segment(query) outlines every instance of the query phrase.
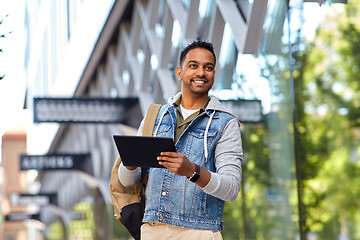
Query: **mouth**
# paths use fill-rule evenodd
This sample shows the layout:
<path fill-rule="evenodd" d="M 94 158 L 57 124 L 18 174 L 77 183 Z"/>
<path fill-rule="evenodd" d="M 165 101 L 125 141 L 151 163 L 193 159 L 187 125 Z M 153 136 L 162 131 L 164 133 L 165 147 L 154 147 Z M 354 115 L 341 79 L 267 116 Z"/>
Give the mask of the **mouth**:
<path fill-rule="evenodd" d="M 197 84 L 204 84 L 208 82 L 205 80 L 197 80 L 193 79 L 192 81 Z"/>

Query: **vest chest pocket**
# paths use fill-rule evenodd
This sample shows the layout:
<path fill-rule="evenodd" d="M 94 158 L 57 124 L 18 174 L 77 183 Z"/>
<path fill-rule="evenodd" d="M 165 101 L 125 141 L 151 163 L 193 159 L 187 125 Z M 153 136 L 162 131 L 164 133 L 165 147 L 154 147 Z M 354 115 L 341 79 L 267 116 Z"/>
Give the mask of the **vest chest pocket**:
<path fill-rule="evenodd" d="M 193 130 L 189 132 L 189 138 L 187 142 L 187 146 L 189 153 L 195 155 L 203 155 L 204 153 L 204 147 L 205 129 L 193 129 Z M 217 131 L 213 129 L 209 129 L 207 133 L 207 137 L 206 142 L 208 151 L 210 147 L 215 138 Z"/>
<path fill-rule="evenodd" d="M 157 132 L 157 136 L 164 136 L 168 135 L 167 133 L 169 132 L 172 126 L 170 125 L 172 124 L 166 124 L 162 123 L 159 128 Z M 154 128 L 154 132 L 157 127 L 156 125 Z"/>

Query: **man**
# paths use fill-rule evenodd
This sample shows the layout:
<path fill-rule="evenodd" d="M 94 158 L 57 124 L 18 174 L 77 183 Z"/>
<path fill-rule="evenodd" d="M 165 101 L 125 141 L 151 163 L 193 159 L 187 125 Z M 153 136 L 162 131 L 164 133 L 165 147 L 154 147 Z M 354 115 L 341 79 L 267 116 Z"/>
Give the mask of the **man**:
<path fill-rule="evenodd" d="M 218 99 L 208 94 L 214 82 L 216 58 L 212 44 L 204 41 L 196 41 L 188 45 L 180 54 L 180 66 L 176 69 L 176 73 L 182 85 L 182 92 L 169 99 L 168 104 L 162 106 L 156 120 L 153 135 L 160 137 L 170 137 L 174 139 L 178 152 L 162 152 L 158 159 L 159 163 L 166 168 L 149 168 L 148 173 L 148 181 L 145 194 L 146 201 L 143 222 L 141 229 L 141 239 L 197 239 L 222 239 L 221 232 L 223 228 L 222 215 L 225 201 L 234 201 L 240 191 L 241 179 L 242 144 L 238 120 L 222 106 Z M 119 165 L 119 180 L 125 186 L 132 186 L 140 180 L 141 169 Z M 143 122 L 138 130 L 138 135 L 142 134 Z"/>

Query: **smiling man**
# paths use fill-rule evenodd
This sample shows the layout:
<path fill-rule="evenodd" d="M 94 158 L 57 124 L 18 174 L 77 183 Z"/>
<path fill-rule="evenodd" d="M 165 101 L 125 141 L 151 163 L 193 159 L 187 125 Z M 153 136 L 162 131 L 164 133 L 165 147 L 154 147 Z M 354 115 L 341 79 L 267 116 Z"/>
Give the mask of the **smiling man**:
<path fill-rule="evenodd" d="M 160 137 L 171 137 L 175 141 L 177 152 L 162 152 L 158 159 L 159 163 L 166 168 L 148 168 L 148 181 L 145 194 L 146 201 L 143 222 L 141 229 L 141 239 L 197 239 L 222 239 L 223 224 L 222 220 L 224 201 L 234 201 L 240 191 L 242 170 L 241 165 L 243 153 L 240 131 L 240 124 L 236 117 L 223 107 L 217 98 L 208 94 L 214 83 L 216 59 L 212 43 L 201 41 L 194 41 L 180 53 L 180 66 L 175 70 L 182 87 L 182 91 L 168 100 L 168 104 L 162 105 L 156 120 L 153 135 Z M 119 180 L 125 186 L 131 186 L 140 181 L 141 170 L 138 168 L 119 166 Z M 142 135 L 143 122 L 138 130 L 138 135 Z"/>

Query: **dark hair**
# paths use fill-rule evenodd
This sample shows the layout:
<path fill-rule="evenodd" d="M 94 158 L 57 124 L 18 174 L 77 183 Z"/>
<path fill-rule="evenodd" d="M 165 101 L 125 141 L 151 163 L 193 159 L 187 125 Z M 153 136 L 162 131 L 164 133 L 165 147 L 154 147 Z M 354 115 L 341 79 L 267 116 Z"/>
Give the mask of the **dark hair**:
<path fill-rule="evenodd" d="M 214 57 L 214 67 L 216 64 L 216 57 L 214 52 L 214 48 L 212 43 L 205 41 L 197 40 L 195 41 L 194 41 L 188 45 L 181 51 L 180 56 L 180 65 L 181 65 L 185 57 L 189 51 L 193 49 L 200 48 L 205 49 L 211 52 Z"/>

